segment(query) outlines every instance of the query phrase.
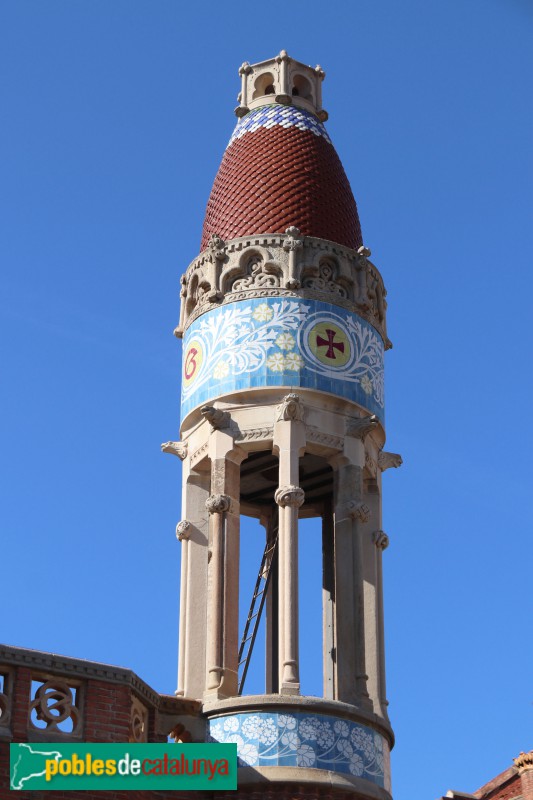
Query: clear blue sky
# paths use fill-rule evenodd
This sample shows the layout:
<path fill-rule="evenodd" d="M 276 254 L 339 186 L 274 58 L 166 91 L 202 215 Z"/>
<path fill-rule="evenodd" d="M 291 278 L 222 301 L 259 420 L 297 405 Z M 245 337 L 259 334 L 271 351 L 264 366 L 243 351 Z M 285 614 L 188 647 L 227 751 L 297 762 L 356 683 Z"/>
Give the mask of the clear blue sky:
<path fill-rule="evenodd" d="M 388 286 L 390 336 L 395 348 L 387 354 L 388 449 L 402 453 L 405 465 L 384 475 L 384 526 L 392 542 L 385 556 L 388 691 L 397 744 L 392 756 L 395 800 L 433 800 L 450 788 L 472 791 L 509 765 L 518 752 L 533 747 L 531 608 L 531 342 L 531 42 L 533 5 L 525 0 L 354 0 L 342 2 L 191 3 L 163 0 L 5 0 L 0 6 L 0 103 L 2 108 L 0 186 L 2 401 L 1 428 L 2 604 L 0 637 L 4 642 L 129 666 L 161 692 L 175 689 L 180 549 L 173 532 L 180 515 L 179 460 L 159 453 L 159 442 L 178 437 L 180 346 L 171 335 L 178 318 L 179 276 L 198 251 L 204 208 L 223 150 L 234 125 L 239 64 L 268 58 L 284 48 L 297 59 L 325 68 L 324 105 L 331 115 L 327 125 L 358 200 L 364 238 Z M 301 559 L 311 589 L 302 601 L 312 630 L 319 625 L 318 540 L 312 529 Z M 304 691 L 319 692 L 316 634 L 303 637 Z M 244 561 L 251 581 L 257 568 L 246 543 Z"/>

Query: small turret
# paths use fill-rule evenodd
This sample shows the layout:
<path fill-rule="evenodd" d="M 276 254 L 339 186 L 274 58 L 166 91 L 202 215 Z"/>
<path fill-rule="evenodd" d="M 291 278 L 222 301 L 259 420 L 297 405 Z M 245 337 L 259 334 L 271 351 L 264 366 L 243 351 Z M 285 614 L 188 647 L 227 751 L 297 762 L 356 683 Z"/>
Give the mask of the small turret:
<path fill-rule="evenodd" d="M 293 105 L 311 112 L 317 116 L 320 121 L 326 121 L 329 115 L 322 107 L 322 82 L 326 74 L 319 65 L 313 68 L 291 58 L 283 49 L 275 58 L 251 65 L 247 61 L 242 64 L 239 71 L 242 81 L 242 89 L 238 97 L 239 105 L 234 111 L 238 117 L 244 116 L 251 110 L 274 102 L 285 105 Z"/>

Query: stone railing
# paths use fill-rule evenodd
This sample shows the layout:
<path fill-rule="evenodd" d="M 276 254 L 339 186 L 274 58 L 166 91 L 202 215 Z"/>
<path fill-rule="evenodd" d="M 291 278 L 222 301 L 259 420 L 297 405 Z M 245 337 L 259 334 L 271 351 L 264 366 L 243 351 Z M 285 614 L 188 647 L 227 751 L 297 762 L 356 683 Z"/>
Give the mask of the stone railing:
<path fill-rule="evenodd" d="M 205 741 L 204 724 L 199 715 L 199 702 L 159 694 L 130 670 L 105 664 L 10 646 L 0 645 L 0 742 L 77 742 L 167 742 L 169 737 L 179 741 Z"/>

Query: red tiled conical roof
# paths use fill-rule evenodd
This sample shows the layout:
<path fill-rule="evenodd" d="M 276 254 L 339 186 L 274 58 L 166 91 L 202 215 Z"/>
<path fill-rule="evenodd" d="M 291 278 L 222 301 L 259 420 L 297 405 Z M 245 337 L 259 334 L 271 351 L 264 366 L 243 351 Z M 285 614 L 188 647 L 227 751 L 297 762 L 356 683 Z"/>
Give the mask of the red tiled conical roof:
<path fill-rule="evenodd" d="M 362 239 L 356 204 L 344 169 L 324 127 L 314 115 L 295 107 L 275 104 L 258 108 L 239 120 L 224 155 L 209 198 L 203 229 L 201 249 L 205 249 L 211 236 L 216 234 L 227 240 L 241 236 L 265 233 L 284 233 L 289 226 L 296 226 L 305 235 L 326 239 L 354 249 L 361 247 Z"/>

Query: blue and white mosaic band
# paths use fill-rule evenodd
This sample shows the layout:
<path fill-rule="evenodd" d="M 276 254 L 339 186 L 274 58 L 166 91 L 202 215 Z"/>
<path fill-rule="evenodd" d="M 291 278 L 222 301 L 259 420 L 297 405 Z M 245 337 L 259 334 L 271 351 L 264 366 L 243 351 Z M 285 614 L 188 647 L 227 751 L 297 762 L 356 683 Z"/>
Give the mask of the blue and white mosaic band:
<path fill-rule="evenodd" d="M 327 303 L 299 298 L 260 298 L 223 305 L 200 316 L 188 329 L 184 338 L 182 394 L 182 417 L 186 416 L 192 409 L 221 396 L 249 389 L 277 386 L 314 389 L 343 397 L 360 405 L 383 421 L 384 415 L 384 348 L 382 339 L 372 326 L 354 313 Z"/>
<path fill-rule="evenodd" d="M 237 744 L 238 766 L 281 766 L 300 767 L 329 770 L 362 778 L 390 791 L 390 753 L 387 740 L 376 731 L 364 725 L 328 715 L 302 713 L 248 712 L 211 719 L 209 723 L 208 741 Z"/>
<path fill-rule="evenodd" d="M 332 143 L 323 124 L 313 114 L 293 106 L 285 106 L 277 104 L 260 107 L 250 112 L 239 120 L 228 143 L 228 147 L 237 139 L 249 132 L 253 132 L 261 128 L 271 128 L 277 126 L 288 128 L 294 127 L 303 131 L 309 131 L 325 139 L 330 144 Z"/>

